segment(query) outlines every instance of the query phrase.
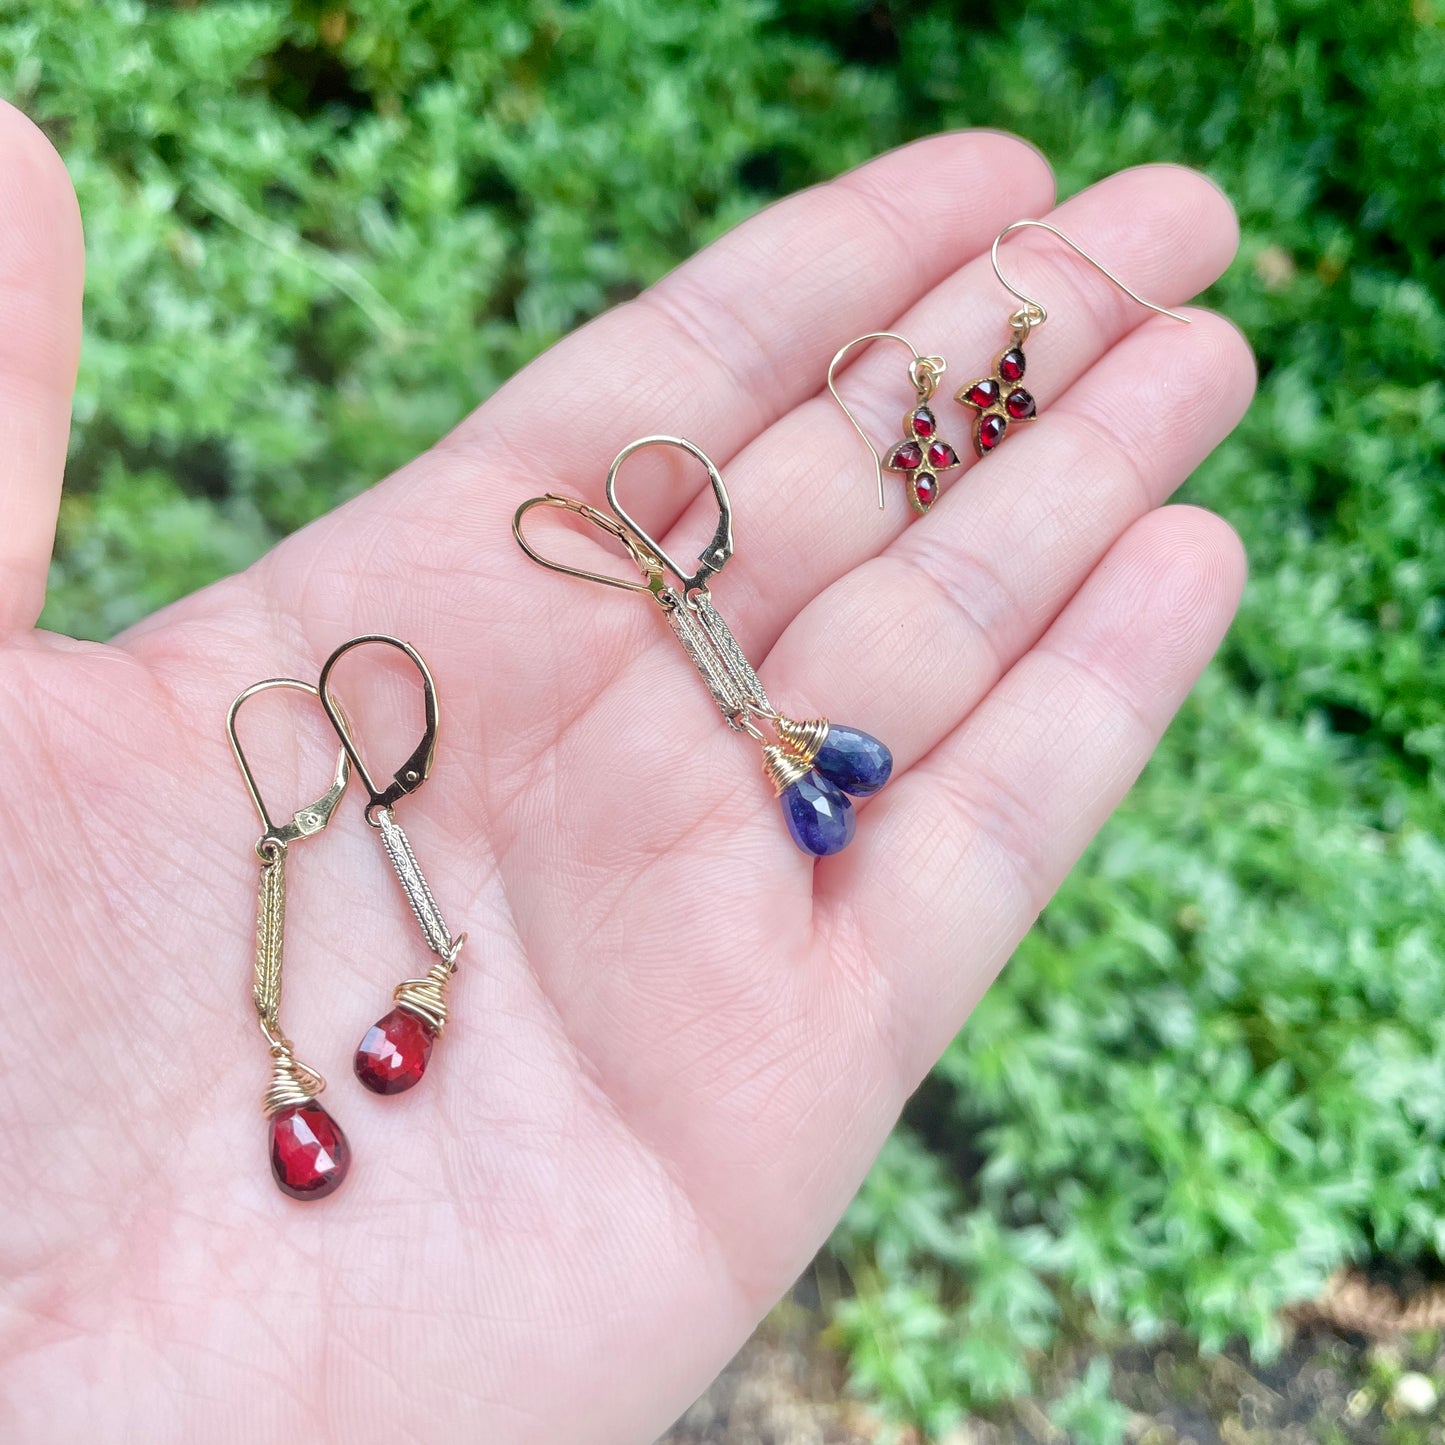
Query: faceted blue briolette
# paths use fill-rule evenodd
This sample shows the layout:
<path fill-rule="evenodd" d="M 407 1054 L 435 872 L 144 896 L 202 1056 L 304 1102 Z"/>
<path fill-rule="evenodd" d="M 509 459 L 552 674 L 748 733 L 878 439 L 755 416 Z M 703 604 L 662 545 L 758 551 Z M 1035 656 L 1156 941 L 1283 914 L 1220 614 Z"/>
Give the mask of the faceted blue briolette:
<path fill-rule="evenodd" d="M 823 742 L 813 760 L 813 769 L 844 792 L 860 797 L 871 795 L 883 787 L 890 778 L 893 762 L 891 752 L 882 742 L 867 733 L 848 727 L 830 724 Z"/>
<path fill-rule="evenodd" d="M 814 771 L 810 771 L 781 792 L 780 801 L 787 826 L 794 841 L 801 850 L 816 857 L 825 857 L 839 852 L 852 841 L 857 820 L 851 802 L 837 787 Z"/>

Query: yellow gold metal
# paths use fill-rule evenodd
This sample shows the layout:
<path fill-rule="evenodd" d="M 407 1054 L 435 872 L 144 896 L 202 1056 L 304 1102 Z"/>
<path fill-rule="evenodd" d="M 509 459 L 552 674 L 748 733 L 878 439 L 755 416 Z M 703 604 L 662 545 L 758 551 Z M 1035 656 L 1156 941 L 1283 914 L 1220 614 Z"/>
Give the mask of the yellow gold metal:
<path fill-rule="evenodd" d="M 1048 318 L 1048 312 L 1042 303 L 1028 296 L 1008 281 L 1001 272 L 998 256 L 1000 244 L 1011 234 L 1024 228 L 1038 228 L 1056 237 L 1097 270 L 1133 300 L 1149 310 L 1189 325 L 1189 318 L 1142 297 L 1092 255 L 1055 226 L 1040 220 L 1024 219 L 1008 224 L 994 239 L 991 250 L 991 261 L 997 280 L 1023 304 L 1011 317 L 1010 324 L 1016 335 L 1018 344 L 1022 344 L 1032 328 L 1043 324 Z"/>
<path fill-rule="evenodd" d="M 798 721 L 779 716 L 774 721 L 774 726 L 782 745 L 811 766 L 828 735 L 829 724 L 827 719 L 822 718 Z"/>
<path fill-rule="evenodd" d="M 810 761 L 779 745 L 770 744 L 763 748 L 763 770 L 773 787 L 775 795 L 779 795 L 789 787 L 807 775 L 813 769 Z"/>
<path fill-rule="evenodd" d="M 941 356 L 926 356 L 919 353 L 907 339 L 897 333 L 884 331 L 865 334 L 852 340 L 839 349 L 830 362 L 827 375 L 828 390 L 866 446 L 874 461 L 878 488 L 878 506 L 881 511 L 885 508 L 884 462 L 882 456 L 838 391 L 836 385 L 836 372 L 850 351 L 857 347 L 876 340 L 893 340 L 905 346 L 913 356 L 909 364 L 909 375 L 917 393 L 917 401 L 911 411 L 931 400 L 936 391 L 939 380 L 946 370 L 946 363 Z"/>
<path fill-rule="evenodd" d="M 289 688 L 317 697 L 319 689 L 296 679 L 269 679 L 244 690 L 232 704 L 227 717 L 227 733 L 235 758 L 265 831 L 255 847 L 261 862 L 258 891 L 253 997 L 258 1022 L 272 1054 L 272 1076 L 261 1105 L 267 1117 L 311 1099 L 326 1086 L 322 1076 L 295 1058 L 293 1047 L 280 1025 L 286 896 L 286 863 L 290 845 L 325 829 L 348 784 L 351 765 L 345 748 L 339 752 L 332 786 L 318 801 L 300 809 L 289 823 L 278 826 L 272 820 L 238 738 L 236 724 L 239 709 L 251 697 L 274 688 Z"/>
<path fill-rule="evenodd" d="M 627 591 L 660 593 L 665 565 L 630 528 L 578 499 L 549 492 L 543 496 L 531 498 L 520 505 L 514 514 L 512 530 L 521 549 L 532 561 L 555 572 Z M 529 510 L 539 506 L 558 507 L 573 513 L 622 543 L 645 580 L 640 583 L 574 567 L 551 560 L 536 550 L 522 530 L 522 519 Z"/>
<path fill-rule="evenodd" d="M 447 989 L 455 968 L 455 954 L 450 957 L 439 958 L 424 977 L 405 980 L 395 988 L 393 997 L 398 1006 L 424 1021 L 431 1027 L 434 1037 L 440 1037 L 448 1019 Z M 455 944 L 459 950 L 464 937 Z"/>
<path fill-rule="evenodd" d="M 273 678 L 252 685 L 239 694 L 228 711 L 226 726 L 229 741 L 247 789 L 265 830 L 257 846 L 258 854 L 266 841 L 271 840 L 284 845 L 320 831 L 327 825 L 346 788 L 351 773 L 347 753 L 344 749 L 338 756 L 332 785 L 321 798 L 297 811 L 289 823 L 276 826 L 259 791 L 254 775 L 237 736 L 236 719 L 242 705 L 253 696 L 270 689 L 287 688 L 318 696 L 318 688 L 296 679 Z"/>
<path fill-rule="evenodd" d="M 376 827 L 373 811 L 389 808 L 402 797 L 416 791 L 428 777 L 434 760 L 438 728 L 438 704 L 434 680 L 425 662 L 415 648 L 398 638 L 384 634 L 366 634 L 347 641 L 333 651 L 322 667 L 316 691 L 346 753 L 361 779 L 370 797 L 366 813 L 367 821 Z M 344 714 L 332 695 L 330 687 L 331 674 L 341 658 L 354 649 L 366 645 L 383 645 L 402 651 L 416 667 L 422 679 L 425 717 L 423 738 L 386 786 L 379 789 L 360 755 Z"/>
<path fill-rule="evenodd" d="M 606 497 L 616 517 L 646 551 L 662 562 L 683 586 L 684 595 L 705 586 L 708 578 L 721 570 L 733 553 L 732 512 L 729 497 L 719 469 L 700 447 L 685 438 L 666 435 L 654 435 L 635 440 L 620 451 L 609 469 L 606 484 Z M 719 513 L 714 536 L 697 558 L 698 569 L 689 575 L 664 549 L 624 508 L 617 495 L 617 478 L 623 463 L 637 451 L 655 444 L 682 449 L 703 464 L 707 472 Z"/>

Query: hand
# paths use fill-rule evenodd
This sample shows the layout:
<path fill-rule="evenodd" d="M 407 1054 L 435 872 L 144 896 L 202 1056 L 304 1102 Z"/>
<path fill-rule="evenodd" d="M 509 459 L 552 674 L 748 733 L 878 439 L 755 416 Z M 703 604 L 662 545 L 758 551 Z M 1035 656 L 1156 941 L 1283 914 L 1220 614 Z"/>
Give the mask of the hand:
<path fill-rule="evenodd" d="M 1137 773 L 1230 621 L 1245 568 L 1229 526 L 1198 509 L 1161 505 L 1244 412 L 1254 383 L 1250 352 L 1230 324 L 1196 310 L 1191 327 L 1146 313 L 1046 235 L 1011 239 L 1012 269 L 1052 312 L 1028 350 L 1040 420 L 949 479 L 932 513 L 914 522 L 896 477 L 880 514 L 867 454 L 821 387 L 828 358 L 850 336 L 893 326 L 952 364 L 937 406 L 943 434 L 968 453 L 968 415 L 946 398 L 1002 349 L 1011 302 L 989 272 L 987 245 L 1007 221 L 1051 212 L 1052 177 L 1035 151 L 993 132 L 934 137 L 774 206 L 531 365 L 425 456 L 233 576 L 100 647 L 34 632 L 51 546 L 78 338 L 82 241 L 66 174 L 36 130 L 10 110 L 0 117 L 0 509 L 0 765 L 10 813 L 0 881 L 5 928 L 6 1439 L 645 1443 L 691 1401 L 826 1238 L 912 1091 Z M 417 644 L 439 681 L 443 734 L 432 780 L 397 809 L 452 927 L 471 936 L 452 990 L 453 1021 L 420 1088 L 395 1100 L 368 1096 L 349 1075 L 355 1042 L 427 957 L 353 792 L 326 834 L 293 850 L 283 1022 L 303 1058 L 332 1079 L 323 1101 L 351 1136 L 351 1178 L 324 1204 L 293 1204 L 272 1185 L 258 1100 L 268 1069 L 249 999 L 258 826 L 226 746 L 222 719 L 242 686 L 281 673 L 311 679 L 339 641 L 375 629 Z M 551 488 L 599 502 L 608 462 L 628 440 L 654 431 L 692 437 L 721 465 L 734 501 L 737 553 L 713 593 L 782 709 L 866 728 L 894 749 L 894 781 L 861 809 L 855 844 L 816 867 L 790 842 L 750 741 L 727 730 L 654 606 L 534 568 L 508 535 L 518 501 Z M 1198 174 L 1160 167 L 1116 175 L 1069 201 L 1052 218 L 1150 298 L 1177 305 L 1217 277 L 1237 243 L 1229 203 Z M 242 717 L 263 787 L 281 813 L 324 788 L 335 740 L 305 700 L 272 692 Z M 337 676 L 368 754 L 402 756 L 419 712 L 409 675 L 373 649 Z M 627 474 L 628 502 L 683 556 L 712 534 L 702 470 L 680 459 Z M 845 376 L 844 389 L 880 445 L 894 440 L 909 396 L 902 352 L 875 346 Z M 531 513 L 551 550 L 586 556 L 560 513 Z"/>

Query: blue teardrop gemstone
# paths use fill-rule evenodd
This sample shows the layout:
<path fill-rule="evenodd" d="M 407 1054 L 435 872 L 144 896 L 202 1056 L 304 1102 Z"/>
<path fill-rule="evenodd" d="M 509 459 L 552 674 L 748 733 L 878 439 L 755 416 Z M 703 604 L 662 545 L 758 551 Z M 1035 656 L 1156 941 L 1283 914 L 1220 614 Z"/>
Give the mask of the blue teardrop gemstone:
<path fill-rule="evenodd" d="M 875 737 L 856 729 L 830 724 L 824 741 L 813 761 L 814 769 L 837 787 L 854 796 L 868 796 L 882 788 L 891 775 L 893 762 L 890 750 Z"/>
<path fill-rule="evenodd" d="M 834 785 L 813 770 L 787 788 L 780 794 L 780 801 L 791 836 L 801 850 L 819 858 L 839 852 L 851 842 L 855 832 L 856 820 L 852 804 Z"/>

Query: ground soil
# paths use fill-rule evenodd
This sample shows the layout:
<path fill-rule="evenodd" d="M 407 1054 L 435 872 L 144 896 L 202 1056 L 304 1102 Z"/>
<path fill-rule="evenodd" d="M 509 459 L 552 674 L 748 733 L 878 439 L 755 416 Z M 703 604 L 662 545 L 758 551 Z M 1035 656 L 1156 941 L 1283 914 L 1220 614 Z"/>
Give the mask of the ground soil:
<path fill-rule="evenodd" d="M 1268 1366 L 1253 1366 L 1241 1352 L 1206 1358 L 1179 1340 L 1149 1349 L 1128 1345 L 1113 1352 L 1115 1398 L 1131 1411 L 1127 1431 L 1129 1445 L 1445 1445 L 1445 1410 L 1438 1404 L 1420 1413 L 1421 1376 L 1438 1386 L 1445 1377 L 1445 1356 L 1439 1335 L 1427 1334 L 1372 1341 L 1314 1324 L 1300 1324 L 1288 1349 Z M 1045 1396 L 966 1422 L 937 1443 L 890 1425 L 865 1403 L 847 1398 L 844 1367 L 822 1338 L 822 1316 L 802 1292 L 772 1315 L 709 1391 L 658 1445 L 1070 1445 L 1048 1419 L 1047 1398 L 1067 1387 L 1073 1363 L 1067 1350 L 1044 1366 Z M 1080 1368 L 1089 1352 L 1076 1352 Z"/>

